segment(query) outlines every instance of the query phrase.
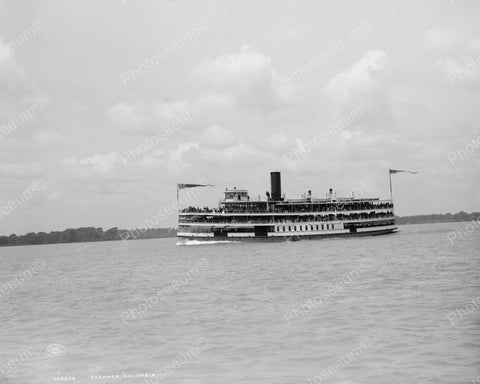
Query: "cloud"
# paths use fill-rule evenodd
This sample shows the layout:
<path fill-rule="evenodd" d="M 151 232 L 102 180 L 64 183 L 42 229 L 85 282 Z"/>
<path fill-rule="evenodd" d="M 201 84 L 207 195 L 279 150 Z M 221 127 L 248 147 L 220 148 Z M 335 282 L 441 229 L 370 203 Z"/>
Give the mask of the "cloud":
<path fill-rule="evenodd" d="M 31 140 L 32 146 L 36 148 L 41 148 L 55 145 L 65 143 L 66 139 L 65 136 L 55 131 L 45 130 L 47 131 L 42 131 L 34 134 Z"/>
<path fill-rule="evenodd" d="M 254 167 L 261 165 L 269 164 L 272 157 L 264 148 L 259 149 L 254 146 L 244 142 L 240 142 L 226 146 L 217 146 L 205 145 L 195 142 L 180 144 L 169 156 L 169 170 L 177 171 L 191 168 L 200 174 L 212 174 L 212 169 L 216 169 L 224 171 L 231 169 Z"/>
<path fill-rule="evenodd" d="M 149 131 L 168 124 L 177 119 L 188 112 L 189 108 L 187 102 L 170 102 L 166 101 L 146 102 L 140 100 L 136 100 L 129 103 L 123 101 L 119 102 L 107 109 L 107 115 L 112 122 L 123 129 L 132 132 L 140 132 Z"/>
<path fill-rule="evenodd" d="M 91 181 L 100 182 L 112 180 L 125 179 L 124 164 L 119 156 L 115 151 L 107 154 L 96 154 L 92 156 L 81 159 L 74 157 L 65 157 L 60 163 L 61 167 L 71 176 L 75 179 L 83 181 Z"/>
<path fill-rule="evenodd" d="M 30 81 L 22 68 L 17 63 L 12 49 L 0 39 L 0 97 L 3 103 L 8 102 L 13 104 L 17 113 L 29 106 L 37 100 L 44 99 L 37 87 Z"/>
<path fill-rule="evenodd" d="M 23 88 L 27 87 L 26 86 L 25 81 L 25 75 L 22 69 L 17 65 L 12 51 L 0 38 L 0 94 L 3 96 L 10 95 L 18 92 L 19 85 Z"/>
<path fill-rule="evenodd" d="M 467 50 L 473 53 L 480 53 L 480 39 L 476 38 L 472 38 L 467 44 Z"/>
<path fill-rule="evenodd" d="M 125 164 L 122 160 L 120 155 L 115 151 L 104 154 L 99 153 L 85 157 L 68 156 L 59 162 L 64 174 L 64 182 L 70 189 L 79 193 L 89 192 L 94 194 L 114 196 L 127 199 L 133 197 L 138 198 L 144 195 L 147 190 L 157 179 L 161 180 L 160 174 L 165 174 L 169 167 L 169 163 L 167 154 L 161 150 L 157 149 L 134 161 Z"/>
<path fill-rule="evenodd" d="M 257 51 L 253 47 L 243 46 L 238 53 L 225 54 L 213 59 L 206 60 L 191 71 L 194 78 L 216 91 L 233 97 L 240 107 L 253 108 L 265 111 L 270 111 L 291 101 L 291 90 L 288 84 L 282 82 L 273 66 L 271 57 Z"/>
<path fill-rule="evenodd" d="M 378 49 L 369 51 L 358 61 L 348 68 L 342 71 L 329 81 L 325 87 L 324 92 L 332 103 L 332 107 L 336 114 L 335 118 L 337 122 L 347 119 L 351 128 L 359 127 L 360 128 L 365 127 L 370 130 L 379 129 L 383 129 L 386 125 L 391 125 L 394 119 L 387 87 L 382 82 L 382 77 L 375 75 L 385 68 L 387 61 L 387 54 L 383 51 Z M 359 114 L 355 111 L 362 111 Z"/>
<path fill-rule="evenodd" d="M 188 143 L 183 143 L 179 144 L 177 148 L 174 150 L 170 152 L 170 156 L 171 160 L 176 161 L 181 161 L 182 159 L 182 154 L 188 152 L 192 149 L 197 149 L 199 148 L 199 144 L 195 142 L 186 142 Z"/>
<path fill-rule="evenodd" d="M 278 133 L 270 136 L 267 141 L 270 146 L 271 147 L 276 150 L 286 150 L 291 142 L 291 141 L 288 136 L 282 133 Z"/>
<path fill-rule="evenodd" d="M 467 36 L 451 29 L 433 29 L 426 32 L 427 42 L 438 52 L 439 56 L 436 62 L 438 68 L 443 77 L 453 85 L 458 85 L 462 84 L 468 86 L 479 83 L 480 77 L 480 39 Z"/>
<path fill-rule="evenodd" d="M 12 49 L 0 39 L 0 98 L 2 102 L 2 107 L 0 110 L 0 120 L 7 124 L 16 124 L 24 118 L 26 113 L 30 114 L 40 112 L 40 110 L 31 111 L 41 104 L 42 104 L 41 112 L 45 107 L 46 99 L 27 77 L 23 70 L 17 63 Z"/>
<path fill-rule="evenodd" d="M 108 108 L 107 113 L 108 117 L 114 122 L 120 125 L 137 129 L 146 122 L 146 117 L 144 112 L 139 110 L 133 106 L 128 104 L 125 102 L 120 102 Z"/>
<path fill-rule="evenodd" d="M 225 109 L 233 109 L 237 107 L 237 104 L 235 98 L 229 95 L 222 93 L 218 93 L 212 92 L 214 93 L 208 93 L 205 97 L 205 99 L 211 106 L 220 108 Z"/>
<path fill-rule="evenodd" d="M 43 168 L 41 164 L 35 161 L 31 162 L 25 163 L 4 163 L 0 164 L 0 176 L 7 178 L 32 178 L 41 176 L 43 173 Z"/>
<path fill-rule="evenodd" d="M 204 142 L 206 146 L 226 146 L 232 144 L 234 138 L 232 132 L 220 126 L 216 125 L 212 125 L 206 129 L 203 142 Z"/>
<path fill-rule="evenodd" d="M 365 56 L 352 66 L 336 75 L 332 80 L 330 80 L 324 90 L 327 95 L 336 102 L 343 103 L 348 103 L 350 100 L 359 98 L 357 96 L 365 97 L 364 96 L 379 90 L 380 86 L 373 74 L 383 69 L 387 60 L 386 54 L 381 50 L 373 50 L 368 52 Z"/>
<path fill-rule="evenodd" d="M 144 169 L 157 169 L 161 167 L 165 167 L 165 166 L 167 162 L 165 159 L 165 155 L 164 151 L 160 149 L 156 149 L 148 153 L 144 156 L 142 157 L 138 160 L 137 164 Z"/>
<path fill-rule="evenodd" d="M 236 167 L 246 167 L 253 166 L 261 164 L 266 164 L 270 158 L 269 154 L 243 142 L 241 142 L 232 146 L 225 148 L 221 153 L 220 157 L 221 161 L 229 165 Z"/>
<path fill-rule="evenodd" d="M 464 35 L 452 29 L 431 29 L 426 32 L 426 38 L 428 43 L 434 48 L 438 49 L 449 50 L 458 46 L 465 43 L 467 39 Z"/>

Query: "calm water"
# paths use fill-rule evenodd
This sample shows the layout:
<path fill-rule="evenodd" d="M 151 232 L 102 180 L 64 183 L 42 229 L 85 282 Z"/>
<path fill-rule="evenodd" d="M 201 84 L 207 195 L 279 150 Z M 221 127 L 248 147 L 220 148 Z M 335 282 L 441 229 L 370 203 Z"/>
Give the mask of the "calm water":
<path fill-rule="evenodd" d="M 74 377 L 76 383 L 309 383 L 470 383 L 480 375 L 480 228 L 455 239 L 453 246 L 446 236 L 455 228 L 464 231 L 467 223 L 401 226 L 399 233 L 388 236 L 265 244 L 242 243 L 178 246 L 175 239 L 115 242 L 0 248 L 0 383 L 54 383 Z M 157 378 L 140 378 L 135 376 L 156 374 Z"/>

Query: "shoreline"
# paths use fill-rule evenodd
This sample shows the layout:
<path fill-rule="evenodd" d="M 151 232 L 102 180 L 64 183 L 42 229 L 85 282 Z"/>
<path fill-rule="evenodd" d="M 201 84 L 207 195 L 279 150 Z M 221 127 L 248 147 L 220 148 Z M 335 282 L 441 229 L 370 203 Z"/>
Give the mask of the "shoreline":
<path fill-rule="evenodd" d="M 135 230 L 118 229 L 117 227 L 111 228 L 105 231 L 101 228 L 87 227 L 72 229 L 70 228 L 63 231 L 53 231 L 48 234 L 44 232 L 33 233 L 31 232 L 21 236 L 14 234 L 0 236 L 0 247 L 64 244 L 97 242 L 141 240 L 152 239 L 175 238 L 177 233 L 177 228 L 170 227 L 164 228 L 152 228 L 145 231 L 141 232 L 141 236 L 125 239 L 120 236 L 125 233 L 130 233 Z M 480 220 L 480 213 L 474 212 L 468 214 L 464 212 L 460 212 L 456 214 L 443 214 L 404 216 L 396 216 L 396 225 L 401 226 L 407 225 L 445 223 L 459 223 Z"/>

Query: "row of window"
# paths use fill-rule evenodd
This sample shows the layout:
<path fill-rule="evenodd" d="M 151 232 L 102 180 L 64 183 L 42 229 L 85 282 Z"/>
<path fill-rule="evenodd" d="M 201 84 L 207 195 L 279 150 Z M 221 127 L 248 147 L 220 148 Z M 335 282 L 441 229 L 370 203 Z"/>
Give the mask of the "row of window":
<path fill-rule="evenodd" d="M 308 225 L 290 225 L 276 226 L 276 230 L 277 232 L 294 231 L 300 231 L 327 230 L 331 230 L 335 229 L 335 225 L 333 224 L 320 224 L 312 225 L 306 224 Z"/>

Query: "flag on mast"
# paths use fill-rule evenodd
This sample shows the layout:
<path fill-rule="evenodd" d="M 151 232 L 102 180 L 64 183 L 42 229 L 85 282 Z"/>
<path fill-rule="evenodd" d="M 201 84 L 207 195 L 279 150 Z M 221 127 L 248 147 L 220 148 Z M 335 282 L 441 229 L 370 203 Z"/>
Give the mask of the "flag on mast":
<path fill-rule="evenodd" d="M 206 184 L 186 184 L 178 183 L 177 185 L 178 189 L 182 189 L 198 187 L 205 187 L 212 186 L 214 185 Z"/>
<path fill-rule="evenodd" d="M 391 201 L 393 198 L 392 185 L 391 176 L 392 174 L 401 173 L 417 174 L 419 172 L 414 171 L 402 170 L 389 169 L 389 175 L 390 193 L 390 197 Z"/>
<path fill-rule="evenodd" d="M 179 190 L 188 188 L 203 187 L 207 187 L 212 186 L 214 185 L 206 184 L 193 184 L 177 183 L 177 202 L 179 198 Z"/>
<path fill-rule="evenodd" d="M 415 171 L 399 170 L 389 169 L 389 173 L 391 174 L 400 173 L 405 173 L 415 174 L 419 173 Z"/>

